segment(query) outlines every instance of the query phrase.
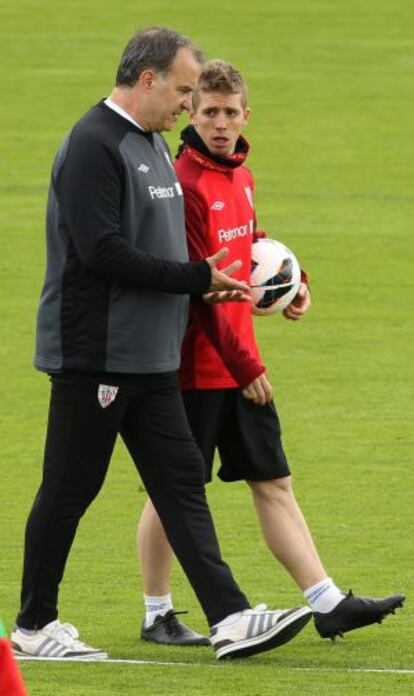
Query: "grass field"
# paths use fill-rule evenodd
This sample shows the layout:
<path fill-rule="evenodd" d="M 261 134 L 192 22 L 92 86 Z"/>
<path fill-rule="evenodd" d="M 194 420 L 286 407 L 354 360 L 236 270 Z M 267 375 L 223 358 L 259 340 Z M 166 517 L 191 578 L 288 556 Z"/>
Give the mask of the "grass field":
<path fill-rule="evenodd" d="M 117 2 L 99 1 L 4 0 L 0 5 L 0 73 L 3 95 L 0 105 L 0 313 L 1 323 L 0 614 L 10 629 L 18 606 L 24 525 L 40 476 L 48 391 L 47 379 L 32 369 L 34 318 L 44 270 L 44 209 L 51 161 L 64 134 L 90 105 L 109 93 L 121 50 L 136 27 L 165 24 L 189 33 L 210 56 L 231 59 L 248 78 L 253 115 L 247 133 L 252 145 L 250 163 L 256 175 L 256 200 L 261 226 L 293 247 L 310 276 L 314 308 L 299 325 L 276 319 L 258 319 L 257 330 L 284 426 L 284 440 L 295 479 L 295 488 L 329 572 L 343 588 L 374 595 L 402 590 L 408 597 L 405 609 L 379 626 L 370 627 L 332 645 L 319 639 L 311 625 L 290 645 L 240 663 L 215 664 L 211 649 L 160 649 L 138 641 L 142 609 L 134 552 L 135 523 L 146 496 L 121 443 L 117 448 L 105 487 L 81 524 L 61 589 L 60 617 L 79 626 L 86 641 L 107 649 L 112 658 L 146 662 L 97 664 L 23 663 L 22 670 L 31 696 L 182 695 L 286 695 L 414 694 L 413 545 L 413 312 L 414 28 L 414 9 L 410 0 L 315 0 L 211 1 L 204 6 L 187 1 Z M 252 603 L 265 601 L 277 607 L 302 602 L 298 589 L 265 549 L 245 486 L 212 484 L 208 490 L 224 554 Z M 176 608 L 188 608 L 192 627 L 206 631 L 204 616 L 178 567 L 172 580 Z M 168 138 L 174 151 L 178 130 Z"/>

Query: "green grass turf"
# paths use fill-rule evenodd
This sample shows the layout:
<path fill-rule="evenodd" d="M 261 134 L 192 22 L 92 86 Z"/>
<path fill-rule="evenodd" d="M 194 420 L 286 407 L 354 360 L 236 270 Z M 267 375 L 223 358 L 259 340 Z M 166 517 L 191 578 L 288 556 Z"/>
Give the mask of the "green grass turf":
<path fill-rule="evenodd" d="M 370 694 L 414 694 L 414 674 L 358 672 L 369 669 L 414 669 L 414 626 L 410 600 L 413 595 L 412 434 L 413 255 L 412 224 L 414 209 L 412 178 L 414 158 L 412 74 L 414 15 L 409 1 L 317 0 L 234 2 L 212 0 L 205 5 L 157 0 L 150 3 L 95 1 L 7 0 L 0 5 L 0 73 L 3 95 L 0 105 L 0 308 L 1 328 L 0 613 L 10 629 L 18 606 L 24 523 L 40 478 L 48 389 L 47 379 L 32 369 L 34 319 L 44 268 L 44 209 L 51 160 L 65 132 L 88 107 L 109 92 L 121 50 L 135 27 L 166 24 L 188 32 L 211 56 L 232 59 L 248 79 L 253 113 L 247 134 L 252 144 L 250 163 L 256 174 L 256 200 L 261 226 L 293 247 L 311 277 L 313 311 L 298 325 L 277 318 L 257 319 L 258 335 L 275 390 L 297 494 L 328 570 L 342 587 L 376 595 L 401 590 L 408 594 L 406 609 L 384 623 L 350 635 L 334 645 L 320 640 L 311 626 L 286 647 L 243 662 L 217 665 L 209 649 L 167 649 L 138 642 L 142 595 L 134 556 L 135 523 L 146 496 L 121 444 L 117 448 L 104 489 L 82 522 L 67 568 L 60 596 L 61 617 L 79 626 L 85 639 L 106 649 L 115 658 L 187 663 L 183 666 L 108 664 L 23 664 L 22 670 L 31 695 L 176 694 Z M 299 591 L 264 546 L 245 485 L 224 486 L 214 482 L 208 490 L 225 556 L 251 601 L 286 606 L 302 601 Z M 178 567 L 172 580 L 176 607 L 190 609 L 189 624 L 206 631 L 203 614 Z M 174 151 L 179 129 L 168 137 Z"/>

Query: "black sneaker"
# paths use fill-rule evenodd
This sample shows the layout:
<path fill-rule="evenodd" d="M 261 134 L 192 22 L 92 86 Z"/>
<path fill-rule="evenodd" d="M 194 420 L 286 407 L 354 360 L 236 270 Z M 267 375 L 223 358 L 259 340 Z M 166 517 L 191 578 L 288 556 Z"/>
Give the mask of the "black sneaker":
<path fill-rule="evenodd" d="M 341 636 L 346 632 L 376 623 L 381 623 L 383 618 L 390 613 L 394 614 L 397 607 L 402 607 L 405 599 L 405 595 L 397 594 L 381 599 L 354 596 L 350 590 L 342 601 L 329 613 L 314 612 L 314 620 L 316 629 L 322 638 L 330 638 L 334 640 L 337 635 Z"/>
<path fill-rule="evenodd" d="M 194 631 L 178 620 L 176 616 L 187 612 L 177 612 L 170 610 L 164 615 L 157 615 L 153 624 L 149 627 L 145 627 L 144 621 L 141 628 L 141 639 L 164 645 L 195 646 L 206 646 L 210 645 L 209 639 Z"/>

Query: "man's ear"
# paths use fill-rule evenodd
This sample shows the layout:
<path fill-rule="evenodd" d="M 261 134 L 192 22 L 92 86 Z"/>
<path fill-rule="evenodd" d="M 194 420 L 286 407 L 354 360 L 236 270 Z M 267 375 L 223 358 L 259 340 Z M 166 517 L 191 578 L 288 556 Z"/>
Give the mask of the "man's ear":
<path fill-rule="evenodd" d="M 156 72 L 152 69 L 148 68 L 141 72 L 138 81 L 142 86 L 145 90 L 151 90 L 156 79 Z"/>
<path fill-rule="evenodd" d="M 244 116 L 245 124 L 246 126 L 248 122 L 251 114 L 251 109 L 250 107 L 246 107 L 244 111 Z"/>

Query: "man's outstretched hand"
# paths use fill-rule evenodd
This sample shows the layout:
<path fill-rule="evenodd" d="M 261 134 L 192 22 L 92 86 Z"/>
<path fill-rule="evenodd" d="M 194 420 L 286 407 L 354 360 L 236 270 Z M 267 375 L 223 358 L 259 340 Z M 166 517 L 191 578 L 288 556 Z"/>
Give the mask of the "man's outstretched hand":
<path fill-rule="evenodd" d="M 228 248 L 223 248 L 211 256 L 206 258 L 207 263 L 209 263 L 211 270 L 211 283 L 207 292 L 203 295 L 203 299 L 207 302 L 213 303 L 229 301 L 250 301 L 250 289 L 248 284 L 244 281 L 236 280 L 230 276 L 239 269 L 242 264 L 240 260 L 235 261 L 231 264 L 221 270 L 217 269 L 218 264 L 227 256 L 229 252 Z"/>

